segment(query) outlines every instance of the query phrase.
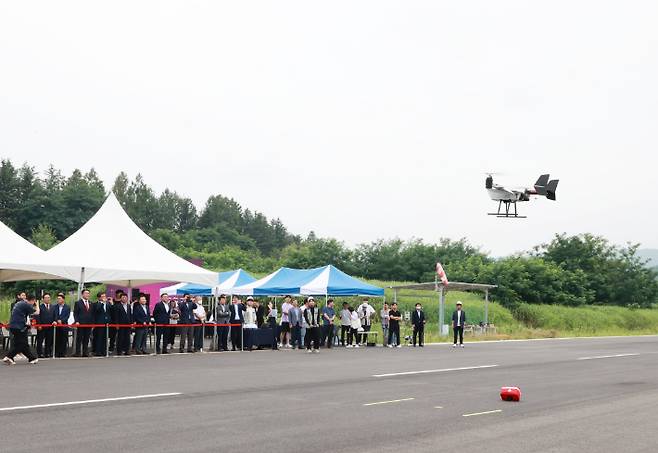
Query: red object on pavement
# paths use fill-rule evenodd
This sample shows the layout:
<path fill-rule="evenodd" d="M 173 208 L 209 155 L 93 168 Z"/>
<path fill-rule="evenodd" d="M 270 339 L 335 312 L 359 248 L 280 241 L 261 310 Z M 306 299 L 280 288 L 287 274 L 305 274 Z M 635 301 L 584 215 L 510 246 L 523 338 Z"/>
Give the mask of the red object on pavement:
<path fill-rule="evenodd" d="M 517 387 L 502 387 L 500 394 L 502 401 L 513 401 L 518 402 L 521 398 L 521 390 Z"/>

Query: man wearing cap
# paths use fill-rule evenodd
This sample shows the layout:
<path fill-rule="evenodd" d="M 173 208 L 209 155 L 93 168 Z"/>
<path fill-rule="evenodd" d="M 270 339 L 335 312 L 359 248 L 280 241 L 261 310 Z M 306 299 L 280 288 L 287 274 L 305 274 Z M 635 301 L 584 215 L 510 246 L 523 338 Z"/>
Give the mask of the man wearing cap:
<path fill-rule="evenodd" d="M 456 309 L 453 314 L 452 318 L 454 337 L 453 348 L 457 348 L 457 341 L 459 336 L 460 347 L 464 348 L 463 341 L 463 333 L 464 327 L 466 320 L 466 315 L 462 308 L 462 304 L 459 300 L 456 305 Z"/>
<path fill-rule="evenodd" d="M 376 312 L 374 308 L 369 304 L 369 298 L 364 298 L 362 304 L 358 307 L 357 311 L 361 322 L 361 326 L 363 330 L 363 334 L 357 334 L 357 344 L 360 343 L 364 345 L 368 344 L 368 332 L 370 332 L 372 325 L 372 317 Z"/>

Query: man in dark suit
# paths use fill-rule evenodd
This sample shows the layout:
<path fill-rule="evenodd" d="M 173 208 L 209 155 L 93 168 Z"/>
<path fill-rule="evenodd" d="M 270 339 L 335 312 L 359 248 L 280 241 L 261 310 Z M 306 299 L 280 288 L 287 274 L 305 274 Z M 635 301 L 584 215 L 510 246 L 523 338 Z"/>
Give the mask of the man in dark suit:
<path fill-rule="evenodd" d="M 238 296 L 233 296 L 230 308 L 230 324 L 240 324 L 237 327 L 231 326 L 230 332 L 232 347 L 232 351 L 242 348 L 242 336 L 241 332 L 244 321 L 244 312 L 246 308 L 242 303 Z"/>
<path fill-rule="evenodd" d="M 425 315 L 422 309 L 422 305 L 418 302 L 415 306 L 415 310 L 413 311 L 411 320 L 413 328 L 413 346 L 416 347 L 417 338 L 419 347 L 424 347 L 424 327 L 426 322 Z"/>
<path fill-rule="evenodd" d="M 112 323 L 112 306 L 107 300 L 106 294 L 103 291 L 97 294 L 98 300 L 94 305 L 93 311 L 94 313 L 94 324 L 102 324 L 106 325 Z M 107 327 L 96 327 L 94 330 L 93 338 L 94 348 L 93 348 L 95 356 L 105 356 L 107 352 Z"/>
<path fill-rule="evenodd" d="M 53 327 L 37 327 L 37 354 L 39 358 L 50 357 L 52 356 L 53 346 Z M 38 324 L 51 326 L 54 320 L 53 309 L 51 305 L 51 296 L 48 292 L 43 295 L 42 303 L 40 305 L 39 315 L 35 317 Z M 45 350 L 44 347 L 44 341 L 45 343 Z"/>
<path fill-rule="evenodd" d="M 110 323 L 115 324 L 116 322 L 116 309 L 120 304 L 121 298 L 123 294 L 123 290 L 117 290 L 115 294 L 114 300 L 110 307 Z M 110 354 L 114 353 L 116 349 L 116 338 L 118 329 L 113 327 L 108 328 L 109 340 L 109 348 Z"/>
<path fill-rule="evenodd" d="M 90 294 L 89 290 L 85 289 L 82 292 L 82 298 L 75 303 L 73 313 L 75 321 L 75 325 L 83 324 L 93 324 L 94 316 L 92 304 L 90 300 L 89 301 Z M 88 350 L 91 333 L 91 328 L 87 327 L 77 327 L 75 357 L 81 357 L 79 356 L 89 357 L 89 352 Z"/>
<path fill-rule="evenodd" d="M 146 296 L 141 293 L 138 303 L 133 306 L 133 321 L 136 325 L 135 330 L 135 337 L 134 341 L 135 347 L 135 352 L 138 354 L 147 354 L 146 349 L 146 339 L 149 323 L 150 325 L 150 314 L 148 309 Z"/>
<path fill-rule="evenodd" d="M 53 325 L 56 326 L 55 343 L 55 353 L 56 357 L 65 357 L 67 352 L 69 330 L 67 326 L 70 315 L 71 314 L 69 306 L 65 304 L 65 297 L 64 293 L 58 293 L 57 298 L 57 304 L 53 309 Z"/>
<path fill-rule="evenodd" d="M 457 347 L 458 336 L 459 340 L 460 347 L 464 348 L 463 341 L 463 334 L 464 328 L 466 321 L 466 313 L 462 309 L 462 304 L 459 300 L 456 305 L 456 309 L 453 313 L 452 318 L 453 329 L 454 335 L 454 341 L 453 348 Z"/>
<path fill-rule="evenodd" d="M 122 294 L 121 301 L 115 308 L 115 322 L 118 324 L 132 324 L 132 311 L 130 306 L 128 303 L 128 294 Z M 117 355 L 130 355 L 130 344 L 131 328 L 124 326 L 125 327 L 118 328 L 116 341 Z"/>
<path fill-rule="evenodd" d="M 197 308 L 197 305 L 191 299 L 190 294 L 185 294 L 183 302 L 179 304 L 180 313 L 179 324 L 190 325 L 194 323 L 194 317 L 193 310 Z M 181 326 L 179 329 L 180 337 L 179 352 L 184 352 L 187 343 L 187 352 L 194 352 L 193 348 L 194 346 L 194 326 Z"/>
<path fill-rule="evenodd" d="M 165 293 L 160 296 L 160 301 L 155 306 L 153 312 L 153 317 L 156 324 L 155 330 L 156 332 L 156 354 L 168 354 L 168 350 L 169 337 L 171 329 L 169 326 L 170 322 L 170 306 L 168 294 Z"/>

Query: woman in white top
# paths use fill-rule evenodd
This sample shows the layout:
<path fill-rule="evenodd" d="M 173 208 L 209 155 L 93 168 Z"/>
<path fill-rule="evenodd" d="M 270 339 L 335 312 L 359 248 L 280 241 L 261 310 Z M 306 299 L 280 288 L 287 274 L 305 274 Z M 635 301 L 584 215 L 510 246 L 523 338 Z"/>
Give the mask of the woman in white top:
<path fill-rule="evenodd" d="M 253 306 L 254 300 L 250 295 L 247 299 L 247 307 L 244 313 L 244 330 L 243 334 L 244 336 L 245 350 L 252 351 L 253 347 L 253 342 L 255 331 L 257 328 L 257 320 L 256 311 Z"/>
<path fill-rule="evenodd" d="M 350 330 L 348 334 L 348 343 L 347 348 L 353 348 L 351 347 L 359 348 L 358 341 L 358 335 L 359 329 L 362 329 L 361 324 L 360 318 L 358 312 L 356 311 L 351 306 L 347 308 L 350 312 L 350 318 L 351 322 L 350 326 Z M 356 343 L 353 347 L 353 341 L 356 341 L 357 345 Z"/>
<path fill-rule="evenodd" d="M 196 324 L 201 324 L 198 326 L 194 327 L 194 352 L 203 352 L 204 325 L 203 325 L 206 321 L 206 313 L 205 309 L 202 304 L 202 297 L 198 295 L 195 299 L 195 303 L 197 308 L 193 310 L 194 322 Z"/>

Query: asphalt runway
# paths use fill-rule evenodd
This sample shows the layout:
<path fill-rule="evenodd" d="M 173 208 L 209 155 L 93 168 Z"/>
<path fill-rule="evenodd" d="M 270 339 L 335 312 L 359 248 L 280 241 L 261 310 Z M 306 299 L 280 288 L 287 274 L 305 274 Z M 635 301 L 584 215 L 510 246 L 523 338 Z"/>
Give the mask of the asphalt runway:
<path fill-rule="evenodd" d="M 285 452 L 427 452 L 448 451 L 513 453 L 518 452 L 658 452 L 658 337 L 613 338 L 477 343 L 456 350 L 447 345 L 394 349 L 374 348 L 322 350 L 318 355 L 291 350 L 81 359 L 46 360 L 33 367 L 22 362 L 12 367 L 0 367 L 0 416 L 1 452 L 93 451 Z M 523 392 L 522 403 L 502 402 L 499 397 L 500 386 L 519 386 Z"/>

